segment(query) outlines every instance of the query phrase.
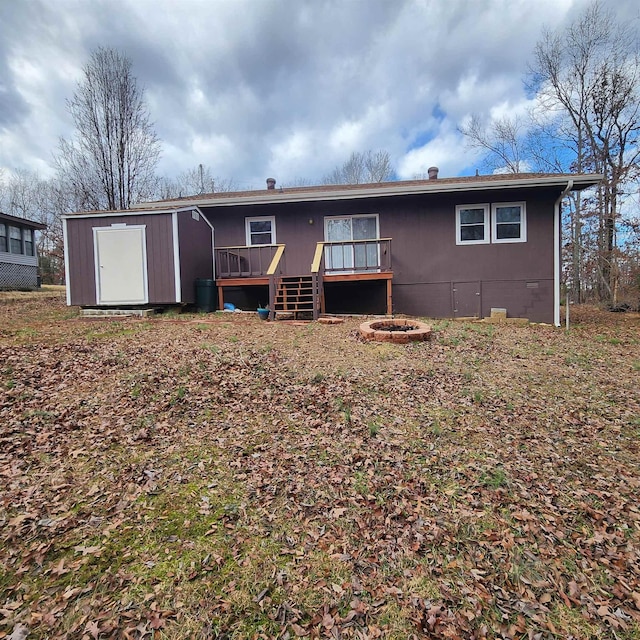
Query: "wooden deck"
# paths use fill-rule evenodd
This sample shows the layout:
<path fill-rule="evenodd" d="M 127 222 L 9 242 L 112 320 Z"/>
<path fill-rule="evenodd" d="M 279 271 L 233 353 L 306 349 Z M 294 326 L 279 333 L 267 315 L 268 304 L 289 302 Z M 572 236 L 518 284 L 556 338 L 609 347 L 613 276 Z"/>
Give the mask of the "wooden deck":
<path fill-rule="evenodd" d="M 337 273 L 329 274 L 325 273 L 322 278 L 322 282 L 343 282 L 374 281 L 379 280 L 386 281 L 386 300 L 387 314 L 392 315 L 392 285 L 393 271 L 374 272 L 349 273 Z M 224 290 L 226 287 L 253 286 L 269 286 L 269 277 L 234 277 L 232 278 L 222 278 L 216 279 L 216 285 L 218 289 L 218 309 L 224 309 Z M 322 311 L 324 314 L 324 296 L 322 296 Z"/>
<path fill-rule="evenodd" d="M 218 291 L 218 309 L 221 310 L 224 308 L 224 288 L 227 287 L 250 286 L 269 285 L 269 277 L 237 277 L 235 278 L 225 278 L 216 280 L 216 284 Z"/>
<path fill-rule="evenodd" d="M 355 273 L 333 274 L 324 274 L 323 279 L 324 282 L 346 282 L 363 281 L 386 280 L 386 311 L 387 315 L 392 315 L 393 311 L 392 294 L 392 286 L 393 272 L 389 271 L 383 272 L 369 272 Z"/>

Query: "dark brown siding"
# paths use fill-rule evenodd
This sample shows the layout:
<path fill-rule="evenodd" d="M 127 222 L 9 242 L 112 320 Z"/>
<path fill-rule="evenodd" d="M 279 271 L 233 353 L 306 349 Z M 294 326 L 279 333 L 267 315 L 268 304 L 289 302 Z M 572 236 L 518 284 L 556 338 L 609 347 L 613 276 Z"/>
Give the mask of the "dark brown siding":
<path fill-rule="evenodd" d="M 173 238 L 171 214 L 154 214 L 152 215 L 131 215 L 108 217 L 97 216 L 88 218 L 72 218 L 67 220 L 67 242 L 69 270 L 68 279 L 70 290 L 71 304 L 85 306 L 96 304 L 93 228 L 100 227 L 109 227 L 113 224 L 125 223 L 129 225 L 145 225 L 146 229 L 149 304 L 169 304 L 175 302 L 175 288 L 173 250 Z"/>
<path fill-rule="evenodd" d="M 185 303 L 195 303 L 195 280 L 199 278 L 209 279 L 213 278 L 213 242 L 211 229 L 201 215 L 198 220 L 193 219 L 191 210 L 178 213 L 178 229 L 179 245 L 181 292 L 181 301 Z"/>
<path fill-rule="evenodd" d="M 293 275 L 309 273 L 316 243 L 324 239 L 324 216 L 367 213 L 379 214 L 381 237 L 392 237 L 393 302 L 394 312 L 427 317 L 454 317 L 454 283 L 473 283 L 477 287 L 481 315 L 489 315 L 492 307 L 506 308 L 509 316 L 547 322 L 553 322 L 553 206 L 560 190 L 542 189 L 517 190 L 448 194 L 429 194 L 327 202 L 275 204 L 212 208 L 204 211 L 216 229 L 216 246 L 245 245 L 245 216 L 276 215 L 277 242 L 286 244 L 285 257 L 286 272 Z M 526 201 L 527 242 L 521 243 L 457 246 L 455 240 L 455 205 Z M 462 287 L 459 292 L 470 291 L 473 287 Z"/>
<path fill-rule="evenodd" d="M 534 321 L 553 322 L 553 207 L 557 193 L 540 194 L 530 190 L 517 193 L 491 192 L 470 195 L 463 194 L 427 199 L 413 198 L 404 205 L 395 207 L 381 218 L 381 236 L 392 236 L 393 268 L 393 304 L 397 312 L 438 317 L 454 317 L 454 283 L 480 283 L 480 299 L 481 315 L 488 316 L 492 307 L 506 308 L 510 317 L 527 317 Z M 459 204 L 514 202 L 526 201 L 527 239 L 526 243 L 488 244 L 462 246 L 455 243 L 455 207 Z"/>

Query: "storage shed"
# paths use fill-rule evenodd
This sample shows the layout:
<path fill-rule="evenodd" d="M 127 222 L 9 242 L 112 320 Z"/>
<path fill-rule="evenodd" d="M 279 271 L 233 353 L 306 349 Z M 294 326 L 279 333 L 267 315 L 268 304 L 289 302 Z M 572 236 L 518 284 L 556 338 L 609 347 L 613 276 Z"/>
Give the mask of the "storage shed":
<path fill-rule="evenodd" d="M 214 229 L 196 206 L 180 208 L 77 213 L 63 216 L 63 225 L 67 290 L 67 304 L 88 307 L 125 307 L 147 305 L 189 304 L 195 302 L 195 280 L 214 278 Z"/>

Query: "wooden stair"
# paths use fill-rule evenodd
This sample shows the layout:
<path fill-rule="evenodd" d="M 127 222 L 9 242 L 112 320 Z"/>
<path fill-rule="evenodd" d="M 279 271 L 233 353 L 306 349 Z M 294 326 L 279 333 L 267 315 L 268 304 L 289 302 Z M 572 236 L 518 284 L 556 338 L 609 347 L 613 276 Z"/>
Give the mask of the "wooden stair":
<path fill-rule="evenodd" d="M 303 275 L 301 276 L 286 276 L 278 278 L 276 285 L 276 290 L 272 308 L 276 312 L 276 318 L 278 313 L 293 313 L 295 318 L 301 313 L 314 315 L 313 275 Z M 320 304 L 319 296 L 316 297 L 318 308 Z"/>

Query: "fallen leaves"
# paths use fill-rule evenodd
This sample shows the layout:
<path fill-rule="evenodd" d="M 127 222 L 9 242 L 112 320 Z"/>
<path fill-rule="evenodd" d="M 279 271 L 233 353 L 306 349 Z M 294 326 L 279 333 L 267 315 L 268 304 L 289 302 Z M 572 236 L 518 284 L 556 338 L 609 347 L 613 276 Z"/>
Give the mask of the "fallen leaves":
<path fill-rule="evenodd" d="M 639 396 L 631 362 L 639 361 L 636 323 L 616 326 L 616 342 L 593 338 L 615 330 L 594 322 L 567 334 L 552 328 L 442 324 L 431 343 L 403 346 L 361 343 L 351 330 L 357 324 L 288 326 L 241 317 L 208 319 L 204 326 L 153 319 L 93 323 L 62 319 L 63 306 L 42 311 L 44 322 L 13 310 L 3 316 L 0 413 L 1 546 L 0 638 L 10 638 L 23 627 L 34 638 L 88 637 L 266 637 L 359 638 L 400 637 L 487 638 L 606 637 L 640 632 Z M 11 325 L 37 326 L 26 341 Z"/>

